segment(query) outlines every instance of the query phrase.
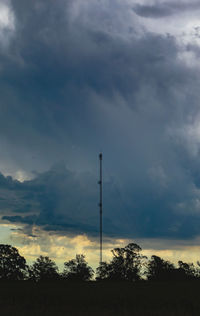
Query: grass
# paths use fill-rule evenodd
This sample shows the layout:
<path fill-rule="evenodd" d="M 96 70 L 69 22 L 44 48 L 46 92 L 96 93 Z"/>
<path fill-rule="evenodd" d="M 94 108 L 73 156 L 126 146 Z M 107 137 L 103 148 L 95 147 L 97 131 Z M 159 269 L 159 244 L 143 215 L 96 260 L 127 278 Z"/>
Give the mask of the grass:
<path fill-rule="evenodd" d="M 5 283 L 0 283 L 0 310 L 2 316 L 44 316 L 48 315 L 61 316 L 83 316 L 85 315 L 120 316 L 193 316 L 200 315 L 200 301 L 199 297 L 200 289 L 200 282 L 194 282 L 169 284 L 165 283 L 141 283 L 137 284 L 117 283 L 96 283 L 94 282 L 81 284 L 60 282 L 52 282 L 37 284 L 27 282 Z"/>

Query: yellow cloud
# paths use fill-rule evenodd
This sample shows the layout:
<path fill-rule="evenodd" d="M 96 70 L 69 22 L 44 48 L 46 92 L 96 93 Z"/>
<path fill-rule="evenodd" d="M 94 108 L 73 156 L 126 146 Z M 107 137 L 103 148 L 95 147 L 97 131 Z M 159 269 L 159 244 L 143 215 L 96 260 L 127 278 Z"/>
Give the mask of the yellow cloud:
<path fill-rule="evenodd" d="M 84 254 L 89 264 L 95 269 L 99 264 L 99 238 L 91 238 L 86 235 L 78 235 L 74 236 L 68 235 L 59 235 L 55 233 L 50 233 L 36 227 L 33 227 L 30 235 L 24 234 L 22 230 L 9 230 L 18 228 L 14 225 L 10 225 L 6 224 L 2 227 L 6 230 L 6 236 L 10 235 L 11 244 L 19 249 L 19 251 L 27 260 L 30 265 L 39 255 L 49 256 L 51 259 L 55 260 L 61 271 L 63 268 L 63 263 L 75 257 L 76 254 Z M 111 260 L 112 256 L 111 250 L 116 247 L 123 247 L 132 242 L 139 244 L 143 249 L 142 253 L 150 258 L 152 255 L 156 255 L 177 264 L 178 260 L 181 260 L 185 262 L 195 262 L 200 259 L 200 237 L 192 241 L 183 241 L 147 239 L 139 239 L 135 240 L 108 238 L 104 237 L 103 260 L 107 261 Z"/>

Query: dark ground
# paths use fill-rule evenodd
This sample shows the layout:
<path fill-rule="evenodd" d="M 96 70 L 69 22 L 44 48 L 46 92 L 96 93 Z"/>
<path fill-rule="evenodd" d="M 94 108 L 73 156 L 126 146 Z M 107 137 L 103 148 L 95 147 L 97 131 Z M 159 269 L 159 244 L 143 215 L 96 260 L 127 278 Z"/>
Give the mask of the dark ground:
<path fill-rule="evenodd" d="M 166 316 L 191 316 L 196 315 L 200 316 L 200 281 L 194 282 L 169 284 L 165 283 L 143 283 L 137 284 L 117 283 L 95 283 L 95 282 L 80 284 L 61 283 L 53 282 L 38 284 L 25 282 L 7 283 L 0 283 L 0 315 L 5 316 L 41 316 L 51 315 L 58 316 L 62 315 L 69 316 L 80 316 L 85 315 L 90 316 L 108 316 L 112 315 L 119 316 L 144 316 Z"/>

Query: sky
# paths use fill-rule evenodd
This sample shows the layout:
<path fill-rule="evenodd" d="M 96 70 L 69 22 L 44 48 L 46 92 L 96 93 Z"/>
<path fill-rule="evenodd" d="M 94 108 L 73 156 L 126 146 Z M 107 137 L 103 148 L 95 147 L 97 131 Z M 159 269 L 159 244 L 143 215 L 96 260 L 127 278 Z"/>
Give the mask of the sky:
<path fill-rule="evenodd" d="M 110 250 L 116 246 L 123 246 L 130 242 L 137 242 L 147 255 L 156 254 L 173 261 L 199 261 L 200 241 L 200 70 L 199 58 L 200 54 L 200 3 L 193 0 L 154 1 L 140 0 L 28 0 L 0 0 L 0 219 L 0 239 L 2 243 L 9 243 L 17 247 L 30 262 L 41 254 L 48 255 L 59 264 L 71 258 L 77 253 L 84 253 L 90 264 L 97 265 L 99 259 L 98 236 L 99 232 L 98 187 L 99 168 L 98 153 L 103 152 L 103 206 L 104 260 L 110 260 Z"/>

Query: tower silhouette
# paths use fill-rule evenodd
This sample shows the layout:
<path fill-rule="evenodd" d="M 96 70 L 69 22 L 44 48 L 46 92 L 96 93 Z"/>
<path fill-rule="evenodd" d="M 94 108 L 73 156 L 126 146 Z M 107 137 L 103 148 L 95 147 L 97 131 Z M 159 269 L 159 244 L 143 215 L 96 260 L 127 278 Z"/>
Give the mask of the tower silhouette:
<path fill-rule="evenodd" d="M 100 174 L 100 178 L 99 182 L 100 188 L 99 194 L 100 194 L 99 198 L 100 198 L 99 202 L 100 218 L 100 265 L 102 262 L 102 247 L 103 243 L 102 238 L 102 228 L 103 230 L 102 223 L 102 214 L 103 208 L 102 209 L 103 204 L 102 206 L 103 199 L 102 201 L 103 196 L 102 187 L 103 183 L 102 182 L 102 161 L 103 157 L 102 153 L 99 154 L 99 158 L 100 170 L 99 168 Z"/>

